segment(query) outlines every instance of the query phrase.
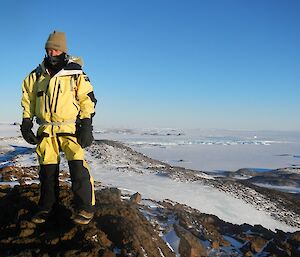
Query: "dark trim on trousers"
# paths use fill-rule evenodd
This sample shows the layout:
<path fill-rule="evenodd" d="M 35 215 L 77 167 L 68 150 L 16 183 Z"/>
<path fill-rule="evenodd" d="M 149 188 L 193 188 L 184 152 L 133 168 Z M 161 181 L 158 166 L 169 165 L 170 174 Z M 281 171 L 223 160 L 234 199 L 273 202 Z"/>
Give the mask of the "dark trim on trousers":
<path fill-rule="evenodd" d="M 73 202 L 75 210 L 84 210 L 90 212 L 93 210 L 92 203 L 92 187 L 90 179 L 90 174 L 87 168 L 84 167 L 82 160 L 73 160 L 68 162 L 69 166 L 72 185 L 72 191 L 74 195 Z M 39 175 L 40 181 L 40 190 L 39 209 L 49 211 L 58 203 L 59 197 L 59 164 L 48 164 L 46 165 L 40 165 L 40 171 Z"/>

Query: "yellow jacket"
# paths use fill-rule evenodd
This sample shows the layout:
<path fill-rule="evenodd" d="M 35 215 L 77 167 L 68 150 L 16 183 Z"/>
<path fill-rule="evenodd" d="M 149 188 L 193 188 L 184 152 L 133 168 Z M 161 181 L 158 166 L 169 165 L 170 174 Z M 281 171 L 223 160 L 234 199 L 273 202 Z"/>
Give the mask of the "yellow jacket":
<path fill-rule="evenodd" d="M 21 102 L 23 109 L 23 118 L 32 118 L 36 117 L 37 122 L 40 126 L 37 135 L 46 134 L 53 136 L 60 133 L 75 134 L 75 123 L 77 119 L 91 118 L 94 115 L 95 111 L 96 100 L 94 96 L 93 89 L 88 77 L 83 73 L 81 65 L 75 62 L 70 58 L 66 66 L 51 78 L 43 63 L 40 65 L 25 78 L 22 84 L 22 98 Z"/>

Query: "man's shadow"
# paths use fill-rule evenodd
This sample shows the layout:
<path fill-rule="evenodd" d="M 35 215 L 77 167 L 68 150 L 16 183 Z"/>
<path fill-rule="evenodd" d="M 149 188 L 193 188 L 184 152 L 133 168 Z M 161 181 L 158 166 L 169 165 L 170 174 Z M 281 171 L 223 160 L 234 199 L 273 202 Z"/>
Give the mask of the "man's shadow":
<path fill-rule="evenodd" d="M 0 156 L 0 167 L 3 166 L 4 166 L 3 162 L 4 164 L 5 162 L 5 166 L 14 164 L 13 163 L 12 161 L 16 156 L 21 155 L 30 154 L 34 152 L 35 150 L 35 148 L 19 146 L 15 145 L 9 145 L 14 148 L 14 149 L 5 153 Z"/>
<path fill-rule="evenodd" d="M 70 249 L 74 248 L 75 239 L 73 235 L 77 233 L 76 225 L 72 222 L 71 217 L 72 213 L 71 206 L 60 203 L 56 205 L 46 222 L 42 224 L 36 224 L 30 221 L 38 209 L 38 204 L 39 187 L 36 183 L 32 185 L 18 186 L 11 188 L 0 188 L 0 226 L 1 230 L 0 239 L 0 256 L 6 256 L 5 254 L 20 253 L 26 249 L 44 249 L 45 252 L 53 253 L 58 249 Z"/>

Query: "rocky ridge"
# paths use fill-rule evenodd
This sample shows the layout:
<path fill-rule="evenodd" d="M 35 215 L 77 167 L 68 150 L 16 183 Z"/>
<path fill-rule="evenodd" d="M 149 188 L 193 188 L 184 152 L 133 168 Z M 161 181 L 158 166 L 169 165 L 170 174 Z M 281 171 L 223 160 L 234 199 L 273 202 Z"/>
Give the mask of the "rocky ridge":
<path fill-rule="evenodd" d="M 70 217 L 72 213 L 72 195 L 69 183 L 61 181 L 60 188 L 60 203 L 56 207 L 46 224 L 36 225 L 30 221 L 32 216 L 36 212 L 39 193 L 39 185 L 35 183 L 18 185 L 13 187 L 6 185 L 0 186 L 0 227 L 1 231 L 0 240 L 0 256 L 100 256 L 107 257 L 114 256 L 119 257 L 123 256 L 172 257 L 178 256 L 189 257 L 212 256 L 299 256 L 300 251 L 300 231 L 292 233 L 285 233 L 281 231 L 274 232 L 266 229 L 261 226 L 235 225 L 221 220 L 213 215 L 204 214 L 185 205 L 179 204 L 170 200 L 159 202 L 149 199 L 142 199 L 141 195 L 137 193 L 132 195 L 123 194 L 117 188 L 104 188 L 97 190 L 96 195 L 95 217 L 87 226 L 79 226 L 72 223 Z M 9 170 L 14 171 L 13 166 Z"/>
<path fill-rule="evenodd" d="M 252 180 L 237 179 L 232 176 L 226 176 L 214 177 L 209 174 L 202 171 L 193 170 L 180 167 L 175 167 L 159 161 L 155 160 L 135 151 L 129 147 L 116 141 L 104 140 L 99 140 L 88 149 L 92 157 L 98 159 L 100 164 L 107 169 L 117 169 L 121 171 L 131 171 L 139 173 L 146 173 L 148 172 L 161 174 L 175 180 L 186 181 L 195 181 L 210 186 L 244 201 L 252 205 L 258 210 L 262 210 L 268 213 L 273 217 L 291 226 L 300 227 L 300 200 L 299 195 L 282 192 L 272 189 L 257 186 L 250 181 Z M 300 177 L 300 172 L 296 174 L 295 169 L 290 170 L 281 170 L 281 173 L 286 172 L 286 174 L 292 173 Z"/>
<path fill-rule="evenodd" d="M 0 230 L 0 256 L 142 256 L 181 256 L 185 257 L 220 256 L 300 256 L 300 231 L 292 233 L 285 233 L 279 230 L 275 232 L 266 229 L 261 226 L 252 226 L 247 224 L 235 225 L 221 220 L 213 215 L 204 214 L 185 205 L 179 204 L 170 200 L 159 202 L 149 199 L 143 199 L 138 193 L 131 195 L 114 188 L 107 188 L 97 182 L 95 217 L 88 226 L 76 226 L 69 220 L 72 213 L 72 200 L 68 172 L 63 170 L 60 174 L 61 191 L 60 202 L 52 216 L 46 224 L 37 226 L 29 221 L 37 208 L 39 185 L 33 182 L 37 181 L 38 173 L 36 166 L 22 167 L 12 165 L 25 154 L 31 154 L 32 150 L 21 149 L 21 154 L 11 153 L 7 163 L 11 165 L 0 168 L 0 178 L 2 182 L 9 183 L 14 182 L 20 185 L 12 187 L 4 184 L 0 188 Z M 288 224 L 299 226 L 299 198 L 289 194 L 256 186 L 246 180 L 238 180 L 229 177 L 217 178 L 205 173 L 172 166 L 147 157 L 118 142 L 102 140 L 92 145 L 88 150 L 89 158 L 96 158 L 105 169 L 117 169 L 124 171 L 160 173 L 173 179 L 184 181 L 196 181 L 211 186 L 257 205 L 257 208 L 268 208 L 270 214 Z"/>

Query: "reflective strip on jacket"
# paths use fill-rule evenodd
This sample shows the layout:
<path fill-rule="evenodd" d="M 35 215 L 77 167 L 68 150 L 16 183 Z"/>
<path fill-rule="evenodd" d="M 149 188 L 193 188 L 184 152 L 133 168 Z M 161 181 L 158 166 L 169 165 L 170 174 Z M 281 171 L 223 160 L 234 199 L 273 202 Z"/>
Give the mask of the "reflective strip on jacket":
<path fill-rule="evenodd" d="M 93 89 L 88 77 L 84 74 L 80 65 L 74 62 L 69 61 L 65 68 L 60 71 L 51 78 L 49 74 L 46 70 L 43 63 L 25 78 L 22 85 L 22 99 L 21 103 L 23 108 L 23 118 L 31 118 L 36 117 L 41 124 L 38 133 L 39 135 L 44 132 L 53 137 L 57 133 L 66 133 L 75 134 L 75 122 L 78 118 L 82 119 L 86 118 L 90 118 L 94 115 L 96 100 L 94 96 Z"/>

